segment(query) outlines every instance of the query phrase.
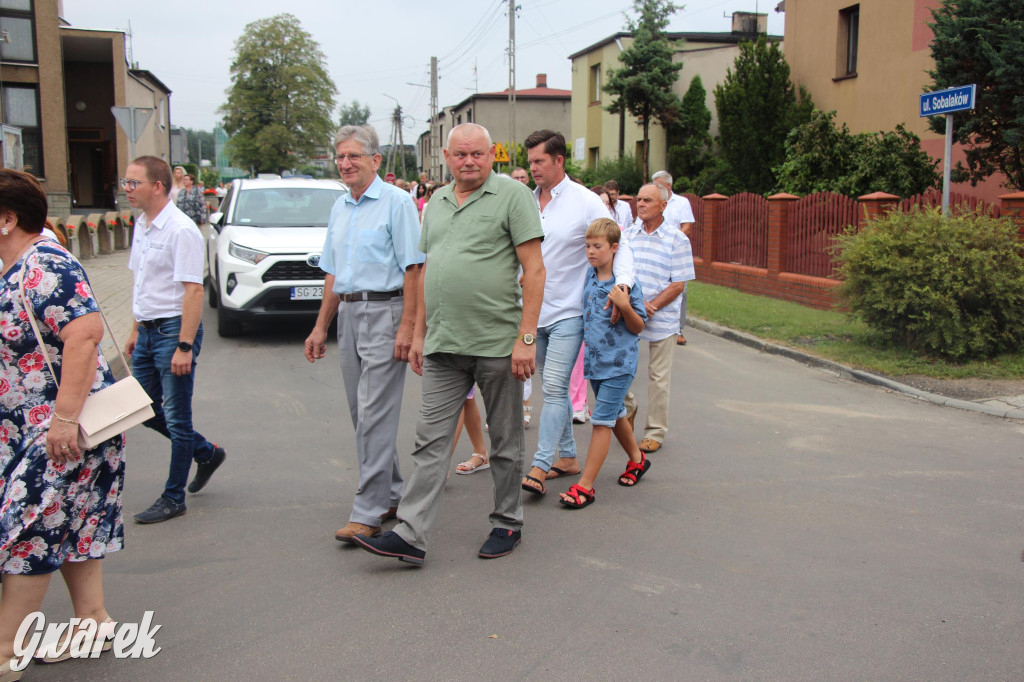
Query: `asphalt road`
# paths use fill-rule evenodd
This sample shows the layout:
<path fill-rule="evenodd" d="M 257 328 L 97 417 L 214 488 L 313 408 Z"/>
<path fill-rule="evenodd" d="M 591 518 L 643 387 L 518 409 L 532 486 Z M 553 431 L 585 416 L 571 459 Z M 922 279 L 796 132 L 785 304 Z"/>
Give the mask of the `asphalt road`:
<path fill-rule="evenodd" d="M 524 541 L 510 557 L 485 562 L 475 554 L 487 534 L 492 485 L 487 473 L 451 477 L 423 569 L 373 556 L 335 541 L 332 533 L 346 522 L 357 475 L 336 349 L 314 367 L 301 356 L 307 324 L 279 325 L 234 341 L 219 339 L 209 310 L 194 403 L 197 429 L 228 448 L 228 460 L 203 493 L 190 497 L 187 515 L 155 526 L 127 525 L 126 549 L 105 561 L 108 610 L 120 621 L 137 622 L 152 609 L 161 652 L 153 659 L 81 661 L 28 669 L 24 680 L 552 680 L 1020 680 L 1024 664 L 1024 428 L 1011 422 L 928 404 L 832 376 L 692 330 L 677 355 L 673 378 L 673 430 L 649 473 L 635 490 L 614 484 L 626 458 L 616 446 L 597 482 L 597 503 L 582 511 L 564 510 L 553 494 L 569 484 L 552 485 L 546 498 L 527 500 Z M 170 446 L 141 427 L 129 433 L 125 516 L 146 508 L 162 491 Z M 409 372 L 399 444 L 407 476 L 419 393 L 419 378 Z M 66 620 L 71 614 L 66 592 L 55 583 L 44 605 L 49 618 Z M 589 440 L 589 425 L 575 427 L 582 451 Z M 472 451 L 464 437 L 452 465 Z M 538 432 L 526 431 L 531 448 Z"/>

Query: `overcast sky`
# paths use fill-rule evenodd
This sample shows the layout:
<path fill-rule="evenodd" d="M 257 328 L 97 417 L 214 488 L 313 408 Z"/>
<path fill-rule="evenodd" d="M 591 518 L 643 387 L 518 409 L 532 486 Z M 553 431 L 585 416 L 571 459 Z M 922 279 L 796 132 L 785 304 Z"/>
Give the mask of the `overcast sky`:
<path fill-rule="evenodd" d="M 429 113 L 429 65 L 432 55 L 439 59 L 439 107 L 456 104 L 472 93 L 502 91 L 508 87 L 508 3 L 502 0 L 441 1 L 353 0 L 183 0 L 156 3 L 122 0 L 64 0 L 64 18 L 78 28 L 126 29 L 131 25 L 133 58 L 141 68 L 152 72 L 171 89 L 171 124 L 210 131 L 219 120 L 216 110 L 225 100 L 235 43 L 248 23 L 287 11 L 294 14 L 326 55 L 328 71 L 338 90 L 337 103 L 348 103 L 355 99 L 371 107 L 371 119 L 384 143 L 391 137 L 390 117 L 397 98 L 404 110 L 404 141 L 411 145 L 425 128 Z M 534 88 L 537 73 L 548 73 L 548 87 L 571 89 L 571 66 L 567 56 L 623 29 L 632 3 L 621 0 L 519 0 L 516 27 L 516 89 Z M 768 14 L 768 33 L 782 35 L 785 15 L 774 12 L 778 0 L 690 0 L 672 19 L 669 31 L 729 32 L 731 11 L 757 11 Z"/>

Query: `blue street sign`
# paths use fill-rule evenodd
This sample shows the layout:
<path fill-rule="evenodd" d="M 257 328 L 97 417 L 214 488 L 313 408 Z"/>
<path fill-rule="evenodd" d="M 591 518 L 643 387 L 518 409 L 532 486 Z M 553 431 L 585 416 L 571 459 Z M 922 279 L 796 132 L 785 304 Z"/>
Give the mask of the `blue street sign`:
<path fill-rule="evenodd" d="M 956 87 L 920 95 L 920 116 L 925 117 L 946 114 L 957 111 L 975 109 L 976 83 L 971 85 Z"/>

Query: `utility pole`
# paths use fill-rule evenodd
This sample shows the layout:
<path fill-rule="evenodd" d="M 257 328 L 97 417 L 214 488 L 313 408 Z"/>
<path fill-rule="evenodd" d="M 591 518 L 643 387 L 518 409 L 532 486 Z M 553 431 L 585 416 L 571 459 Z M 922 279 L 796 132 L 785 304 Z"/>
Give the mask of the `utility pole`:
<path fill-rule="evenodd" d="M 509 87 L 508 91 L 509 115 L 510 168 L 517 165 L 515 106 L 516 106 L 516 94 L 515 89 L 516 85 L 515 72 L 516 59 L 515 52 L 515 14 L 517 7 L 514 0 L 507 0 L 509 5 L 509 45 L 508 49 L 509 59 Z"/>
<path fill-rule="evenodd" d="M 400 105 L 397 105 L 395 114 L 398 131 L 398 154 L 400 155 L 402 171 L 401 178 L 406 179 L 406 160 L 402 127 L 402 110 Z"/>
<path fill-rule="evenodd" d="M 431 57 L 430 68 L 431 74 L 430 117 L 430 159 L 431 167 L 427 177 L 433 177 L 433 171 L 438 169 L 439 165 L 439 138 L 436 123 L 438 112 L 438 88 L 437 57 Z M 440 180 L 440 174 L 437 179 Z"/>
<path fill-rule="evenodd" d="M 396 107 L 393 113 L 392 120 L 392 128 L 389 143 L 389 150 L 386 165 L 386 173 L 392 173 L 395 168 L 394 163 L 397 139 L 397 133 L 396 126 L 400 126 L 400 106 L 396 103 Z"/>

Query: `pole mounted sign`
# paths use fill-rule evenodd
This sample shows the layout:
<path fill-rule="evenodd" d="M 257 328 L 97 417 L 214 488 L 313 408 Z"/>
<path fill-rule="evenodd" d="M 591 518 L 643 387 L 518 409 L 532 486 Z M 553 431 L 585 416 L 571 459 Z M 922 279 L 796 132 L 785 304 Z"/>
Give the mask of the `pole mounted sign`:
<path fill-rule="evenodd" d="M 949 199 L 953 129 L 953 112 L 975 109 L 976 84 L 971 84 L 928 93 L 920 94 L 920 117 L 926 117 L 940 115 L 945 115 L 946 121 L 946 128 L 943 163 L 943 184 L 942 209 L 944 216 L 949 214 Z"/>
<path fill-rule="evenodd" d="M 927 93 L 920 95 L 920 116 L 924 117 L 945 114 L 965 110 L 975 109 L 976 84 Z"/>

